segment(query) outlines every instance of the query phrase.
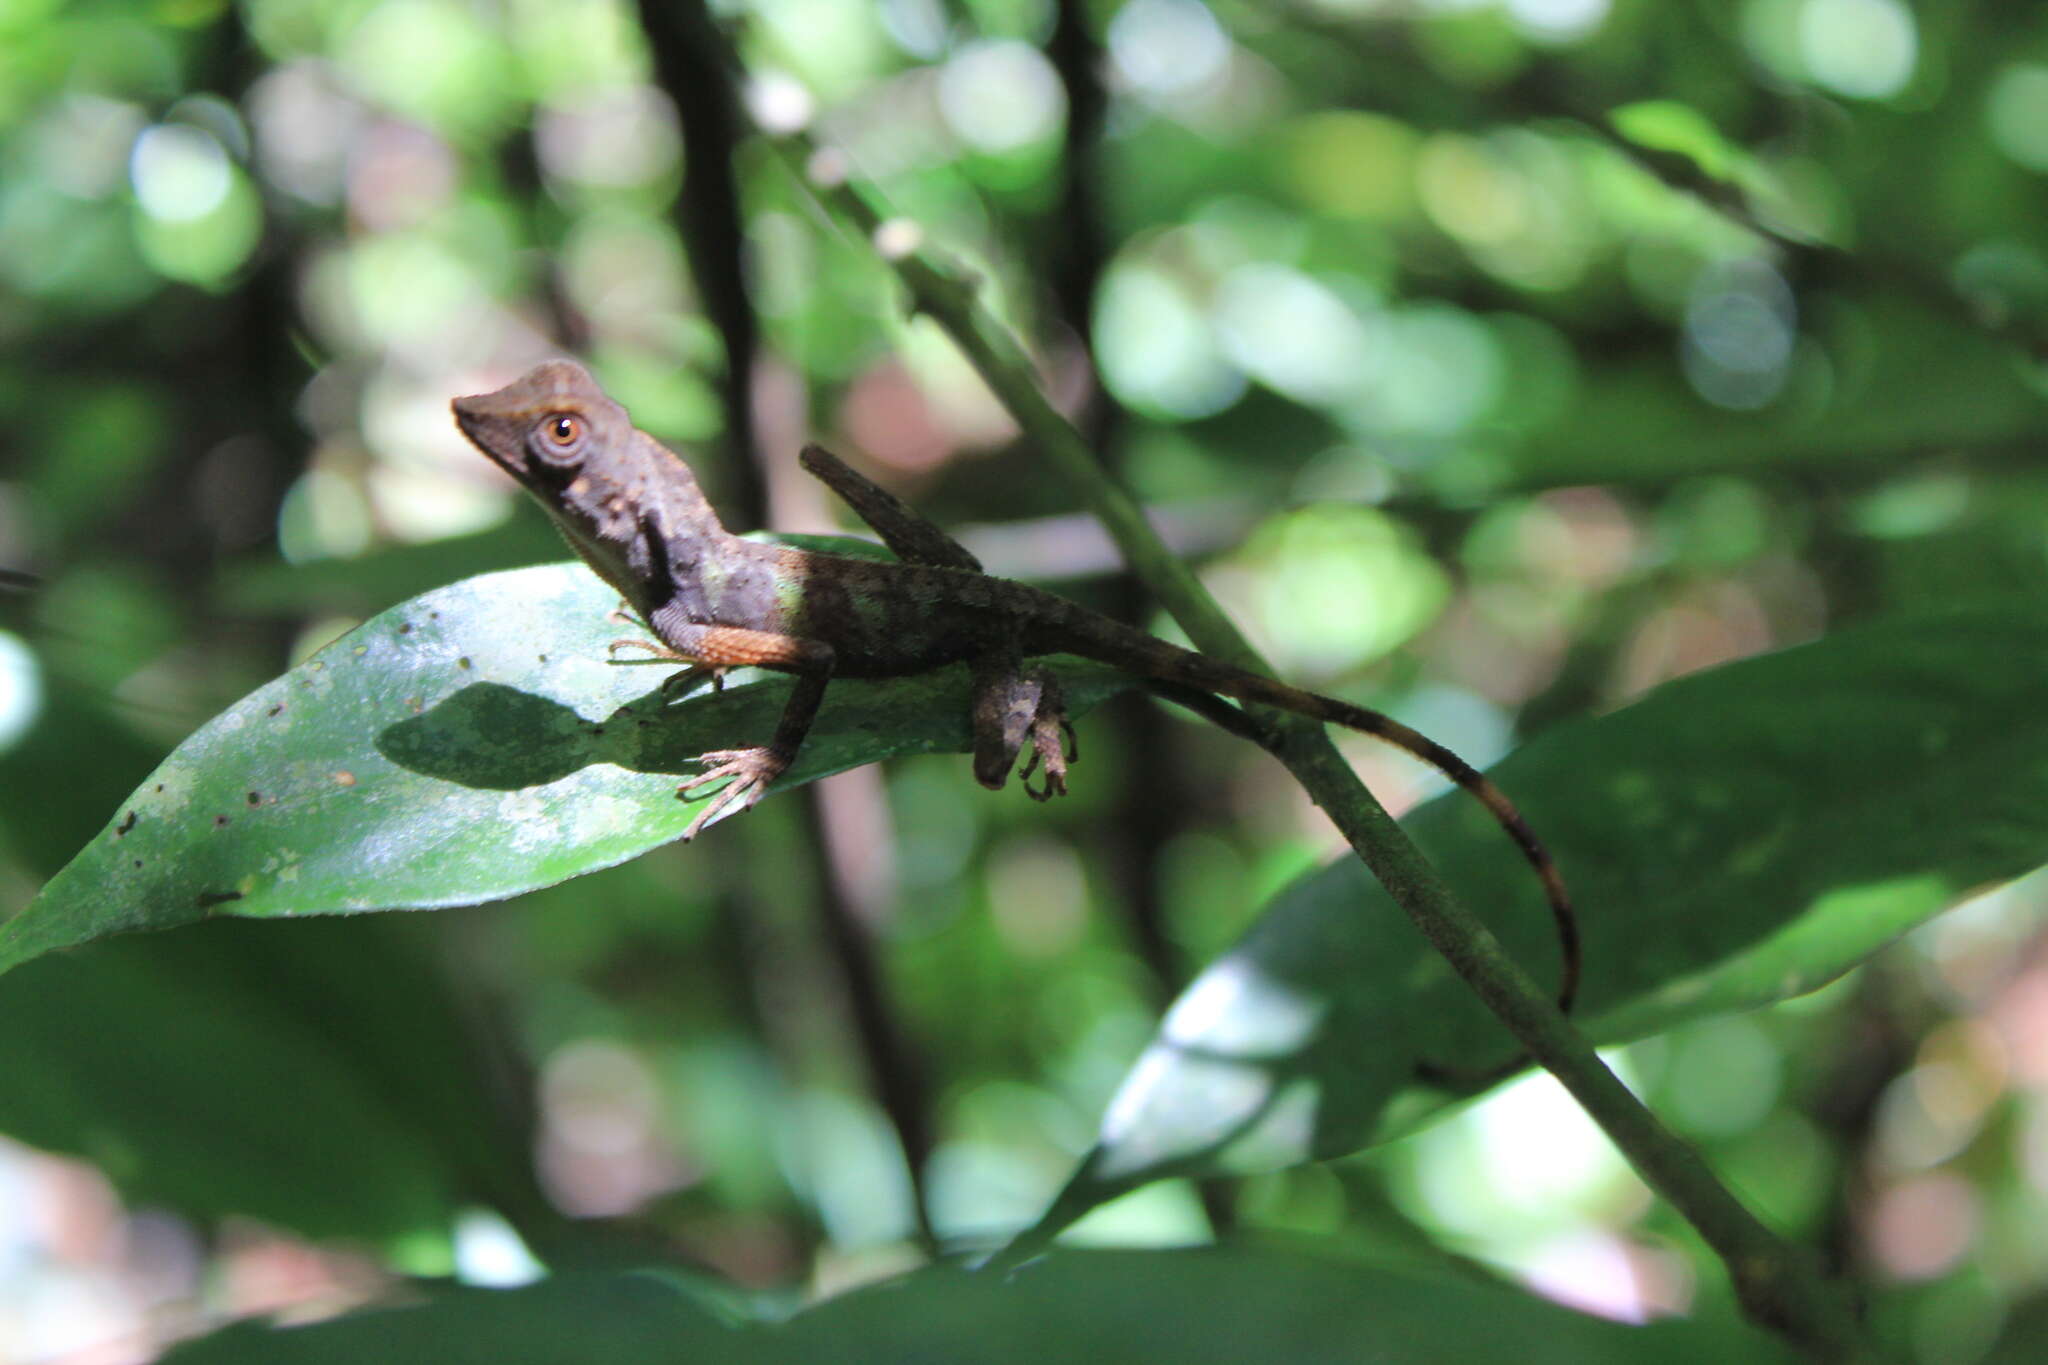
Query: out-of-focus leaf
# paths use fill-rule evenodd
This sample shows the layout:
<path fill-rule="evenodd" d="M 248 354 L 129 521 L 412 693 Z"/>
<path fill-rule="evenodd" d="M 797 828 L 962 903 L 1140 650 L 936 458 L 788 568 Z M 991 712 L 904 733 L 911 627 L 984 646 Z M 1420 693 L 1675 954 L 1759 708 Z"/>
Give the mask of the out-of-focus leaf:
<path fill-rule="evenodd" d="M 436 1365 L 656 1365 L 711 1361 L 738 1363 L 782 1356 L 756 1356 L 747 1351 L 747 1340 L 667 1274 L 653 1273 L 565 1274 L 516 1291 L 455 1291 L 416 1307 L 365 1311 L 308 1327 L 281 1329 L 259 1322 L 244 1322 L 180 1346 L 163 1357 L 164 1365 L 352 1365 L 367 1361 L 432 1362 Z"/>
<path fill-rule="evenodd" d="M 0 1130 L 36 1146 L 89 1158 L 133 1200 L 203 1215 L 248 1214 L 311 1236 L 380 1239 L 445 1233 L 460 1206 L 484 1202 L 519 1215 L 541 1205 L 527 1172 L 528 1139 L 490 1094 L 444 984 L 422 950 L 419 927 L 389 921 L 373 924 L 310 924 L 291 931 L 262 924 L 220 923 L 169 936 L 114 941 L 24 966 L 0 991 Z"/>
<path fill-rule="evenodd" d="M 163 750 L 134 734 L 119 718 L 81 692 L 78 680 L 53 674 L 44 686 L 42 708 L 33 724 L 0 757 L 0 839 L 23 866 L 44 877 L 57 871 L 67 852 L 77 848 L 103 820 L 106 809 L 159 760 Z"/>
<path fill-rule="evenodd" d="M 1646 150 L 1682 155 L 1694 163 L 1702 173 L 1719 180 L 1732 179 L 1751 159 L 1745 149 L 1729 141 L 1696 108 L 1675 100 L 1646 100 L 1611 110 L 1608 118 L 1623 137 Z"/>
<path fill-rule="evenodd" d="M 1979 1365 L 2031 1365 L 2048 1358 L 2048 1295 L 2036 1294 L 2014 1305 L 2007 1316 L 1997 1339 L 1990 1352 L 1979 1360 Z"/>
<path fill-rule="evenodd" d="M 1790 1359 L 1769 1340 L 1733 1322 L 1671 1322 L 1640 1328 L 1582 1314 L 1514 1289 L 1275 1248 L 1218 1248 L 1176 1251 L 1064 1251 L 1003 1279 L 941 1267 L 837 1298 L 793 1319 L 782 1335 L 797 1359 L 890 1362 L 917 1359 L 1033 1362 L 1037 1361 L 1314 1362 L 1512 1362 L 1523 1365 Z"/>
<path fill-rule="evenodd" d="M 1820 329 L 1828 364 L 1813 371 L 1805 389 L 1796 374 L 1784 397 L 1755 413 L 1713 407 L 1692 393 L 1671 356 L 1647 356 L 1587 373 L 1577 401 L 1513 451 L 1508 477 L 1520 486 L 1542 487 L 1600 483 L 1663 483 L 1690 474 L 1828 469 L 1892 472 L 1901 458 L 1955 446 L 1990 448 L 2038 439 L 2048 428 L 2048 409 L 2015 348 L 1956 318 L 1907 299 L 1882 298 L 1839 304 L 1811 324 Z"/>
<path fill-rule="evenodd" d="M 609 661 L 607 643 L 633 632 L 609 618 L 616 596 L 580 565 L 555 565 L 469 579 L 392 608 L 221 714 L 180 746 L 20 916 L 0 927 L 0 971 L 49 950 L 131 930 L 173 927 L 222 913 L 258 917 L 444 906 L 493 900 L 617 863 L 680 836 L 699 806 L 675 798 L 676 779 L 706 750 L 767 739 L 788 685 L 762 682 L 670 701 L 659 685 L 675 668 L 648 669 Z M 971 747 L 967 670 L 957 667 L 901 681 L 835 683 L 796 765 L 774 791 L 891 756 Z M 1078 712 L 1133 683 L 1113 670 L 1078 663 L 1062 670 L 1069 709 Z"/>
<path fill-rule="evenodd" d="M 436 958 L 438 925 L 385 917 L 356 926 L 333 922 L 286 928 L 230 921 L 162 939 L 117 941 L 27 967 L 0 989 L 0 1131 L 38 1146 L 94 1159 L 131 1199 L 207 1215 L 248 1214 L 311 1236 L 406 1237 L 408 1250 L 424 1251 L 462 1204 L 489 1204 L 529 1231 L 549 1216 L 533 1184 L 523 1105 L 505 1103 L 487 1084 L 499 1070 L 477 1056 L 475 1019 L 462 1011 Z M 39 720 L 0 759 L 0 832 L 23 867 L 47 876 L 104 821 L 105 814 L 162 756 L 133 735 L 74 678 L 55 675 Z M 305 1102 L 277 1104 L 278 1082 Z"/>
<path fill-rule="evenodd" d="M 1063 1252 L 1010 1277 L 937 1267 L 843 1295 L 778 1325 L 724 1327 L 654 1275 L 571 1276 L 519 1291 L 461 1296 L 413 1309 L 366 1312 L 310 1327 L 278 1331 L 246 1323 L 188 1345 L 166 1357 L 166 1365 L 310 1365 L 363 1360 L 574 1362 L 713 1360 L 741 1365 L 931 1361 L 1003 1363 L 1171 1361 L 1191 1365 L 1270 1361 L 1436 1365 L 1444 1361 L 1572 1365 L 1789 1360 L 1777 1344 L 1732 1321 L 1672 1321 L 1639 1328 L 1583 1314 L 1511 1289 L 1283 1250 L 1237 1249 Z"/>
<path fill-rule="evenodd" d="M 1879 624 L 1672 682 L 1619 712 L 1558 727 L 1511 756 L 1492 773 L 1554 852 L 1579 908 L 1587 965 L 1579 1015 L 1588 1034 L 1611 1044 L 1695 1017 L 1761 1005 L 1817 988 L 1972 889 L 2029 871 L 2048 857 L 2048 721 L 2038 681 L 2048 673 L 2048 611 L 2032 602 Z M 1166 1174 L 1271 1168 L 1347 1152 L 1399 1133 L 1442 1105 L 1443 1093 L 1408 1089 L 1420 1062 L 1480 1074 L 1513 1056 L 1514 1045 L 1351 858 L 1289 887 L 1237 947 L 1206 969 L 1179 999 L 1105 1114 L 1098 1144 L 1033 1241 L 1117 1192 Z M 1528 870 L 1476 802 L 1452 792 L 1419 811 L 1406 826 L 1462 898 L 1539 977 L 1554 979 L 1558 954 Z"/>

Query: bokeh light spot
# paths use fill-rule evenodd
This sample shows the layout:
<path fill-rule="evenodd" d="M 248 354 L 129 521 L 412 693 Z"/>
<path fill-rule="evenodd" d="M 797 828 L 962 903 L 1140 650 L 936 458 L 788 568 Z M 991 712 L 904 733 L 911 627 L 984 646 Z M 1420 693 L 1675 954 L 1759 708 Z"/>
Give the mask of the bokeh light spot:
<path fill-rule="evenodd" d="M 1230 54 L 1230 41 L 1209 9 L 1198 0 L 1134 0 L 1120 9 L 1110 23 L 1108 37 L 1111 58 L 1119 74 L 1140 90 L 1156 96 L 1171 96 L 1199 89 L 1222 74 Z"/>
<path fill-rule="evenodd" d="M 2031 170 L 2048 174 L 2048 63 L 2017 63 L 2000 72 L 1993 82 L 1987 100 L 1987 119 L 1993 141 L 2006 156 Z"/>
<path fill-rule="evenodd" d="M 1287 131 L 1282 171 L 1287 188 L 1304 204 L 1337 217 L 1381 219 L 1397 218 L 1412 212 L 1415 202 L 1413 163 L 1420 138 L 1413 129 L 1395 120 L 1352 110 L 1317 113 L 1296 121 Z"/>
<path fill-rule="evenodd" d="M 536 147 L 543 166 L 557 179 L 595 187 L 616 188 L 645 185 L 672 172 L 680 157 L 680 140 L 674 108 L 663 95 L 648 86 L 606 91 L 597 98 L 572 106 L 547 109 L 539 112 L 535 133 Z"/>
<path fill-rule="evenodd" d="M 1695 282 L 1686 309 L 1682 347 L 1683 370 L 1697 392 L 1711 404 L 1737 410 L 1752 410 L 1766 405 L 1780 393 L 1786 383 L 1795 340 L 1796 305 L 1788 285 L 1773 267 L 1760 260 L 1731 262 L 1702 271 Z"/>
<path fill-rule="evenodd" d="M 1418 186 L 1423 203 L 1431 218 L 1448 234 L 1468 244 L 1503 244 L 1523 230 L 1529 214 L 1526 189 L 1515 170 L 1479 140 L 1449 133 L 1432 136 L 1423 146 L 1417 165 Z"/>
<path fill-rule="evenodd" d="M 1355 394 L 1378 377 L 1384 342 L 1358 313 L 1327 286 L 1287 266 L 1251 263 L 1233 270 L 1223 281 L 1215 303 L 1217 332 L 1224 352 L 1239 367 L 1285 395 L 1309 404 L 1329 404 Z"/>
<path fill-rule="evenodd" d="M 1592 35 L 1604 22 L 1611 8 L 1610 0 L 1506 0 L 1506 8 L 1512 20 L 1525 35 L 1543 42 L 1563 44 L 1576 42 Z"/>
<path fill-rule="evenodd" d="M 949 126 L 969 145 L 983 152 L 1002 153 L 1033 145 L 1052 136 L 1064 118 L 1065 102 L 1057 73 L 1038 50 L 1017 40 L 971 44 L 946 64 L 940 75 L 937 92 L 938 105 Z"/>
<path fill-rule="evenodd" d="M 1397 316 L 1390 346 L 1391 363 L 1369 402 L 1358 414 L 1369 427 L 1411 435 L 1450 435 L 1465 430 L 1495 406 L 1504 379 L 1501 347 L 1486 324 L 1462 310 L 1446 306 L 1424 306 Z"/>
<path fill-rule="evenodd" d="M 206 130 L 183 124 L 165 124 L 146 129 L 136 139 L 129 166 L 138 204 L 153 218 L 172 223 L 196 221 L 215 211 L 227 197 L 233 180 L 233 167 L 222 144 Z"/>
<path fill-rule="evenodd" d="M 1917 58 L 1917 29 L 1911 13 L 1897 0 L 1807 0 L 1797 21 L 1800 57 L 1814 81 L 1847 97 L 1885 99 L 1900 92 L 1911 78 Z"/>
<path fill-rule="evenodd" d="M 40 669 L 33 653 L 20 637 L 0 630 L 0 754 L 10 749 L 35 721 L 42 708 L 43 692 Z"/>
<path fill-rule="evenodd" d="M 1153 415 L 1184 420 L 1212 415 L 1234 404 L 1245 389 L 1243 375 L 1220 356 L 1206 320 L 1175 278 L 1142 263 L 1113 266 L 1099 296 L 1094 327 L 1098 357 L 1106 385 L 1122 402 Z"/>

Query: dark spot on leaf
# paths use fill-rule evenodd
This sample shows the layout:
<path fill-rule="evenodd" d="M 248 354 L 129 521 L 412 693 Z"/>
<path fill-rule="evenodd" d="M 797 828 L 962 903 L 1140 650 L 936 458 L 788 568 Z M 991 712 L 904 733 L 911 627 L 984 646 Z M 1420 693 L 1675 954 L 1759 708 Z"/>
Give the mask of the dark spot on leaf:
<path fill-rule="evenodd" d="M 401 624 L 399 628 L 398 633 L 402 635 L 412 633 L 413 627 L 411 623 L 407 622 Z"/>
<path fill-rule="evenodd" d="M 274 717 L 285 711 L 285 704 L 281 702 L 269 709 L 266 715 L 269 717 Z"/>
<path fill-rule="evenodd" d="M 458 659 L 458 668 L 466 670 L 473 668 L 472 660 L 467 656 L 463 656 Z"/>
<path fill-rule="evenodd" d="M 165 789 L 162 783 L 155 784 L 153 789 L 155 793 L 162 793 Z"/>
<path fill-rule="evenodd" d="M 121 824 L 116 827 L 115 832 L 117 837 L 124 836 L 134 828 L 138 818 L 136 812 L 131 809 Z"/>
<path fill-rule="evenodd" d="M 538 653 L 537 658 L 538 662 L 545 664 L 549 661 L 547 653 Z"/>
<path fill-rule="evenodd" d="M 134 869 L 139 870 L 143 867 L 143 861 L 139 859 L 134 860 L 132 865 Z"/>
<path fill-rule="evenodd" d="M 215 828 L 224 828 L 229 825 L 230 819 L 226 814 L 217 814 L 213 821 Z"/>
<path fill-rule="evenodd" d="M 246 799 L 248 804 L 252 807 L 260 805 L 262 800 L 261 795 L 258 791 L 252 790 L 247 793 Z"/>
<path fill-rule="evenodd" d="M 242 894 L 238 892 L 203 892 L 198 898 L 198 907 L 202 910 L 209 910 L 216 906 L 242 899 Z"/>

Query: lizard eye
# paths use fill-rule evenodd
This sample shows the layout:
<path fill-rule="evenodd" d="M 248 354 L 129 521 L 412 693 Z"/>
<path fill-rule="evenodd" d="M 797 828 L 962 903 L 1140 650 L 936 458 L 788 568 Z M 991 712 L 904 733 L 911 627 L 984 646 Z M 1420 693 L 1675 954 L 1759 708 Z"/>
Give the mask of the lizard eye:
<path fill-rule="evenodd" d="M 557 412 L 544 417 L 534 429 L 532 445 L 541 457 L 552 462 L 561 462 L 572 459 L 580 453 L 587 437 L 587 425 L 582 417 L 574 414 Z"/>

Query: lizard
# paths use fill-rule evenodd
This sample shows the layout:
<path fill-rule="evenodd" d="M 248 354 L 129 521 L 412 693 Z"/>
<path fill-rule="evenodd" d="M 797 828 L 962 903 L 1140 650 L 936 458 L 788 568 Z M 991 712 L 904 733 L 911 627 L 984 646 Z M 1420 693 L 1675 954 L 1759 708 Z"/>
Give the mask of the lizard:
<path fill-rule="evenodd" d="M 539 502 L 578 556 L 617 592 L 660 641 L 615 640 L 689 667 L 673 680 L 722 679 L 731 667 L 754 666 L 795 676 L 794 686 L 768 744 L 703 753 L 694 762 L 702 770 L 678 786 L 679 799 L 723 781 L 681 838 L 755 805 L 798 753 L 832 677 L 905 677 L 963 661 L 971 665 L 975 777 L 987 788 L 1001 789 L 1028 743 L 1021 784 L 1035 800 L 1065 794 L 1070 731 L 1055 676 L 1032 658 L 1063 652 L 1102 662 L 1142 679 L 1152 690 L 1243 734 L 1252 731 L 1245 713 L 1216 698 L 1276 708 L 1375 736 L 1438 770 L 1485 805 L 1538 875 L 1552 912 L 1563 960 L 1558 1002 L 1569 1011 L 1581 967 L 1575 915 L 1559 869 L 1518 809 L 1491 780 L 1443 746 L 1381 712 L 1302 689 L 1186 649 L 1031 585 L 988 575 L 974 555 L 890 494 L 818 446 L 805 447 L 801 463 L 847 501 L 898 558 L 889 560 L 839 555 L 744 539 L 725 530 L 685 461 L 647 433 L 574 360 L 546 360 L 500 390 L 452 400 L 455 422 L 471 443 Z M 1030 784 L 1033 767 L 1042 769 L 1042 789 Z"/>

